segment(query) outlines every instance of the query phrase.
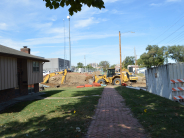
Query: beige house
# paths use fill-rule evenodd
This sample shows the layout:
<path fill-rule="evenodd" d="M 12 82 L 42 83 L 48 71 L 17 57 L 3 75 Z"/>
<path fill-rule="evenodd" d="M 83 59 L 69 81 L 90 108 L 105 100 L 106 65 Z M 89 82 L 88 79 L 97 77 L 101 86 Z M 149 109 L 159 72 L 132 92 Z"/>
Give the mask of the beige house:
<path fill-rule="evenodd" d="M 45 62 L 49 62 L 49 60 L 36 56 L 30 54 L 30 49 L 25 46 L 20 51 L 7 47 L 0 45 L 0 103 L 4 102 L 23 95 L 27 95 L 31 92 L 39 92 L 39 83 L 43 81 L 43 63 Z"/>

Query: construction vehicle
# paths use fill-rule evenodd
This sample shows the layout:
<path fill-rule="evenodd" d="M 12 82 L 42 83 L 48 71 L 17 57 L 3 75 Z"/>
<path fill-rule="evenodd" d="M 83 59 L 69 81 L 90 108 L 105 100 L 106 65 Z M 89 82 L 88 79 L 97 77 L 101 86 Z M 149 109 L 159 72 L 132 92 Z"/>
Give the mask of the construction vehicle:
<path fill-rule="evenodd" d="M 128 71 L 130 70 L 123 68 L 122 71 L 123 74 L 124 72 L 125 76 L 127 72 L 129 74 L 129 78 L 130 82 L 137 82 L 138 78 L 139 77 L 137 77 L 131 72 Z M 116 74 L 119 75 L 120 75 L 120 68 L 118 73 L 117 71 Z"/>
<path fill-rule="evenodd" d="M 97 83 L 99 83 L 103 85 L 107 84 L 122 85 L 120 84 L 124 82 L 125 83 L 129 81 L 130 79 L 129 80 L 129 76 L 128 72 L 124 73 L 122 73 L 122 80 L 121 82 L 120 75 L 115 72 L 115 68 L 111 69 L 108 69 L 107 71 L 107 75 L 102 75 L 96 76 L 95 74 L 94 81 Z"/>
<path fill-rule="evenodd" d="M 48 83 L 49 82 L 49 78 L 53 77 L 54 76 L 59 74 L 63 74 L 61 82 L 61 84 L 63 84 L 65 79 L 66 79 L 67 71 L 67 69 L 63 70 L 65 71 L 58 72 L 54 72 L 47 75 L 44 79 L 43 83 Z"/>

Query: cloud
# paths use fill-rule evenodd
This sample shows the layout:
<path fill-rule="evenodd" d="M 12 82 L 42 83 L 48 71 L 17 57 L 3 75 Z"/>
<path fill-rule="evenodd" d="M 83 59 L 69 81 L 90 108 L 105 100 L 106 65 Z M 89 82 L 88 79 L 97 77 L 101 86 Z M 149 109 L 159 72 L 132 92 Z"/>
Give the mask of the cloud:
<path fill-rule="evenodd" d="M 181 0 L 166 0 L 166 2 L 181 2 Z"/>
<path fill-rule="evenodd" d="M 31 51 L 32 56 L 33 55 L 36 55 L 40 53 L 40 51 Z"/>
<path fill-rule="evenodd" d="M 0 30 L 6 30 L 7 28 L 7 24 L 5 23 L 0 23 Z"/>
<path fill-rule="evenodd" d="M 80 20 L 76 21 L 76 22 L 74 26 L 75 27 L 77 28 L 82 27 L 86 27 L 90 25 L 95 23 L 99 23 L 99 21 L 94 19 L 94 17 L 90 17 L 89 19 L 84 20 Z"/>
<path fill-rule="evenodd" d="M 76 20 L 81 19 L 85 19 L 93 16 L 93 15 L 106 13 L 108 10 L 106 9 L 101 9 L 101 10 L 96 8 L 90 7 L 90 8 L 86 6 L 83 6 L 81 11 L 76 14 L 74 14 L 71 18 L 72 21 L 72 18 Z"/>
<path fill-rule="evenodd" d="M 157 4 L 153 3 L 149 5 L 152 6 L 161 6 L 163 4 L 159 3 Z"/>
<path fill-rule="evenodd" d="M 114 8 L 111 12 L 114 14 L 126 14 L 121 11 L 119 11 L 115 9 Z"/>

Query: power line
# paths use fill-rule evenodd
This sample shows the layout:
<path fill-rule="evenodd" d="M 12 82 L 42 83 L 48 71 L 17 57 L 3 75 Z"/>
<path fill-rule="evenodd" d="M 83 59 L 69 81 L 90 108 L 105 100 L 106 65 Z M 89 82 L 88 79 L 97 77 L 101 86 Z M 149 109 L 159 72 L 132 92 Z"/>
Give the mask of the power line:
<path fill-rule="evenodd" d="M 184 26 L 183 24 L 181 27 L 180 27 L 168 36 L 159 42 L 158 41 L 157 45 L 162 42 L 175 33 Z"/>
<path fill-rule="evenodd" d="M 161 36 L 170 29 L 175 25 L 182 19 L 184 18 L 184 16 L 183 16 L 178 20 L 170 27 L 160 35 L 150 42 L 150 43 L 154 41 Z"/>
<path fill-rule="evenodd" d="M 182 35 L 175 40 L 170 43 L 174 43 L 173 44 L 175 43 L 182 38 L 183 38 L 184 34 Z"/>
<path fill-rule="evenodd" d="M 170 43 L 172 43 L 177 40 L 179 40 L 177 39 L 184 35 L 184 31 L 181 32 L 181 33 L 172 39 L 167 42 L 166 45 Z"/>

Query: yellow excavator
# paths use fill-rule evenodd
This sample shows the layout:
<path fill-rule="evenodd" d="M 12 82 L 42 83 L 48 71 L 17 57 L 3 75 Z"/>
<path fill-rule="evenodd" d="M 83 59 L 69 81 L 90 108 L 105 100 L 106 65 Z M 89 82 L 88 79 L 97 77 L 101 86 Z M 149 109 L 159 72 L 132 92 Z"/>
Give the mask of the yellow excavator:
<path fill-rule="evenodd" d="M 63 74 L 61 82 L 61 84 L 63 84 L 67 74 L 67 69 L 63 70 L 65 71 L 58 72 L 54 72 L 47 75 L 44 79 L 43 83 L 48 83 L 49 79 L 50 78 L 54 76 L 59 74 Z"/>
<path fill-rule="evenodd" d="M 122 81 L 120 78 L 120 74 L 119 72 L 115 72 L 115 70 L 113 67 L 112 69 L 108 69 L 107 71 L 107 75 L 102 75 L 96 76 L 95 74 L 94 81 L 97 83 L 99 83 L 103 85 L 107 84 L 120 85 L 122 84 L 120 83 L 125 83 L 129 81 L 133 81 L 133 80 L 135 81 L 139 78 L 132 76 L 130 75 L 132 75 L 128 70 L 124 69 L 123 68 L 122 75 Z"/>

